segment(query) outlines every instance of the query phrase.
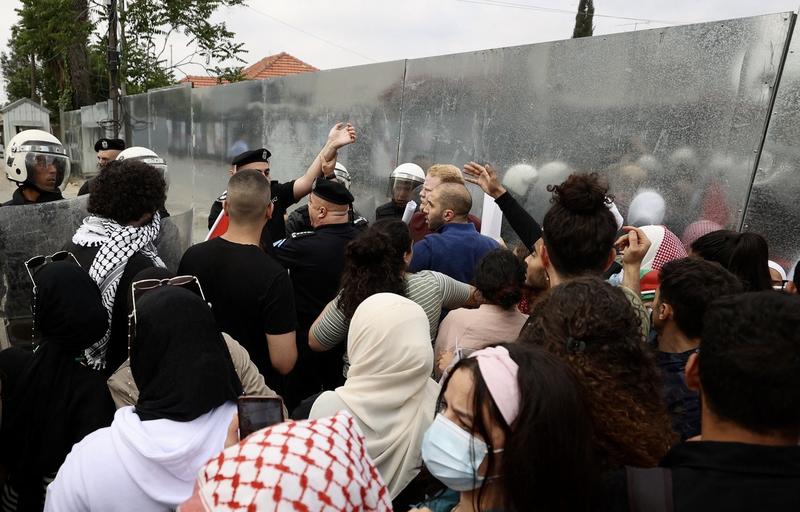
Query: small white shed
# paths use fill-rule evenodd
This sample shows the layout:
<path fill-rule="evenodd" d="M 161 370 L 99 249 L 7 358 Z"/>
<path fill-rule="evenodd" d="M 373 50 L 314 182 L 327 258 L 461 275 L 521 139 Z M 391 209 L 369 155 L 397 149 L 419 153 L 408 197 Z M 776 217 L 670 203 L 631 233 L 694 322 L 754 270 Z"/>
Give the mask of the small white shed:
<path fill-rule="evenodd" d="M 50 111 L 46 108 L 27 98 L 22 98 L 11 103 L 0 109 L 0 123 L 2 123 L 2 132 L 0 132 L 0 147 L 4 147 L 13 136 L 22 131 L 28 129 L 37 129 L 51 132 L 50 121 Z"/>

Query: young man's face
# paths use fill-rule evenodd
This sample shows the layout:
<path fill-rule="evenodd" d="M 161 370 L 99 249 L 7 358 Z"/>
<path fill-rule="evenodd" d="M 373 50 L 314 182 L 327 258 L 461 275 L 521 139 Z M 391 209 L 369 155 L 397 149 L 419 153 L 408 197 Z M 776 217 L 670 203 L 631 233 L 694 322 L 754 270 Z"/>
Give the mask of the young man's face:
<path fill-rule="evenodd" d="M 52 192 L 56 191 L 57 175 L 58 173 L 56 167 L 52 162 L 48 163 L 44 158 L 37 158 L 32 179 L 34 185 L 41 190 Z"/>
<path fill-rule="evenodd" d="M 450 210 L 444 210 L 439 200 L 438 194 L 434 191 L 428 195 L 427 200 L 424 201 L 422 211 L 426 217 L 426 222 L 429 228 L 434 231 L 440 228 L 446 221 L 447 212 L 453 212 Z"/>
<path fill-rule="evenodd" d="M 545 290 L 549 288 L 549 282 L 546 270 L 541 258 L 541 250 L 543 246 L 543 239 L 539 238 L 534 244 L 529 255 L 525 258 L 526 266 L 526 284 L 531 287 L 537 290 Z"/>
<path fill-rule="evenodd" d="M 420 197 L 423 203 L 427 200 L 429 196 L 432 192 L 434 188 L 441 184 L 441 178 L 428 175 L 426 178 L 420 193 Z"/>
<path fill-rule="evenodd" d="M 392 190 L 392 198 L 395 204 L 403 206 L 410 200 L 413 188 L 413 182 L 406 180 L 396 180 Z"/>

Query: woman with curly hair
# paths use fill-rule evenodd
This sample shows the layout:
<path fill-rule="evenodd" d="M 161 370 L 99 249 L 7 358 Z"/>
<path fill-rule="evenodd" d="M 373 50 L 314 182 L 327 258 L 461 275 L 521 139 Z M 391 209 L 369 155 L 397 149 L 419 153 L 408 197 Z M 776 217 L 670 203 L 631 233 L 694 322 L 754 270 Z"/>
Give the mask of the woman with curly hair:
<path fill-rule="evenodd" d="M 350 320 L 358 306 L 367 298 L 377 293 L 392 293 L 406 297 L 422 307 L 428 317 L 431 340 L 436 339 L 442 309 L 455 309 L 474 302 L 475 288 L 435 271 L 406 272 L 406 268 L 412 257 L 411 237 L 407 225 L 400 220 L 383 220 L 374 224 L 360 236 L 348 244 L 345 255 L 345 264 L 341 279 L 342 286 L 338 295 L 326 307 L 309 330 L 309 344 L 314 351 L 329 350 L 346 339 Z"/>
<path fill-rule="evenodd" d="M 654 467 L 676 441 L 662 397 L 662 382 L 653 354 L 641 340 L 640 321 L 623 292 L 596 277 L 579 277 L 553 288 L 534 307 L 531 320 L 518 341 L 541 346 L 566 362 L 580 384 L 592 417 L 594 442 L 598 458 L 605 469 L 615 469 L 623 466 Z"/>
<path fill-rule="evenodd" d="M 163 208 L 166 198 L 166 183 L 162 175 L 156 168 L 137 160 L 113 161 L 94 179 L 87 207 L 89 214 L 65 248 L 74 254 L 81 265 L 100 288 L 103 304 L 108 313 L 110 325 L 104 337 L 86 350 L 87 363 L 95 369 L 105 369 L 109 376 L 127 357 L 127 302 L 124 297 L 134 276 L 143 269 L 155 266 L 165 267 L 157 253 L 155 242 L 160 232 L 161 220 L 159 210 Z"/>

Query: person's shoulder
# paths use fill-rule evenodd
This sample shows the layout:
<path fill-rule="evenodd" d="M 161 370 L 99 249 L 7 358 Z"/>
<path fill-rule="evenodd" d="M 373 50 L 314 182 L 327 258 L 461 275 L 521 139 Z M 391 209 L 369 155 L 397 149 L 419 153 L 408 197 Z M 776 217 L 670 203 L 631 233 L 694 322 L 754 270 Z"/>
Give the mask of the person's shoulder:
<path fill-rule="evenodd" d="M 217 203 L 221 203 L 227 199 L 227 190 L 226 190 L 216 198 L 214 202 Z"/>

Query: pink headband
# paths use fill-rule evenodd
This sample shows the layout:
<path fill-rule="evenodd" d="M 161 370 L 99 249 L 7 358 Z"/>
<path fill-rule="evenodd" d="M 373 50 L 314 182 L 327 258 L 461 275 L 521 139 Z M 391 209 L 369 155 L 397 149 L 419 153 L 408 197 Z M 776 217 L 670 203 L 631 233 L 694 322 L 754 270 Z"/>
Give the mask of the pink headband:
<path fill-rule="evenodd" d="M 470 357 L 477 359 L 480 372 L 494 401 L 506 422 L 510 426 L 516 418 L 519 412 L 520 392 L 517 377 L 519 367 L 511 358 L 507 349 L 503 347 L 490 347 L 473 352 Z"/>

